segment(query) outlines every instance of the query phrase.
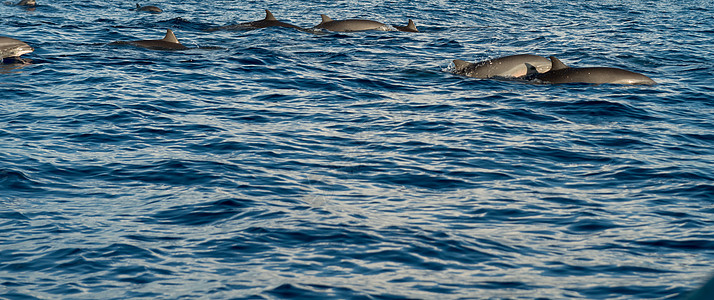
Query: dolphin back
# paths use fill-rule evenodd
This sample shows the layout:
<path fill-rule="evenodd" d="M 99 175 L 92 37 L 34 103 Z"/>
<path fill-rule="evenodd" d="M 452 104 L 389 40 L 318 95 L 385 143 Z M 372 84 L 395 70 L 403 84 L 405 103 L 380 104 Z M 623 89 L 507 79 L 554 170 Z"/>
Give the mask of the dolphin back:
<path fill-rule="evenodd" d="M 164 11 L 160 8 L 155 6 L 150 5 L 148 6 L 141 6 L 141 5 L 137 3 L 136 6 L 136 11 L 143 11 L 153 13 L 161 13 Z"/>
<path fill-rule="evenodd" d="M 469 63 L 462 60 L 454 60 L 454 73 L 470 77 L 486 79 L 496 77 L 513 78 L 526 76 L 528 73 L 528 65 L 532 66 L 539 72 L 545 72 L 550 71 L 551 63 L 547 58 L 539 56 L 527 54 L 521 54 L 497 58 L 474 63 Z"/>
<path fill-rule="evenodd" d="M 394 26 L 397 30 L 405 32 L 419 32 L 413 20 L 409 18 L 407 26 Z"/>
<path fill-rule="evenodd" d="M 555 84 L 570 83 L 609 84 L 647 85 L 657 84 L 656 82 L 645 75 L 623 69 L 607 67 L 597 67 L 571 68 L 554 56 L 549 56 L 552 66 L 550 71 L 543 73 L 530 70 L 528 77 L 532 79 L 537 79 L 542 82 Z"/>
<path fill-rule="evenodd" d="M 320 29 L 325 29 L 330 31 L 343 32 L 352 32 L 359 31 L 378 30 L 384 28 L 386 29 L 386 25 L 380 22 L 369 20 L 356 19 L 340 20 L 335 21 L 326 15 L 321 15 L 322 22 L 313 28 Z"/>
<path fill-rule="evenodd" d="M 555 70 L 536 76 L 539 80 L 549 83 L 557 84 L 568 83 L 612 84 L 647 85 L 657 84 L 652 79 L 644 75 L 630 71 L 617 68 L 603 67 L 589 67 L 585 68 L 571 68 Z"/>
<path fill-rule="evenodd" d="M 36 5 L 36 1 L 34 0 L 21 0 L 15 5 L 22 6 L 34 6 Z"/>
<path fill-rule="evenodd" d="M 110 44 L 128 44 L 149 49 L 158 50 L 184 50 L 189 48 L 179 42 L 171 29 L 167 29 L 166 35 L 163 39 L 159 40 L 145 40 L 122 42 L 115 42 Z"/>

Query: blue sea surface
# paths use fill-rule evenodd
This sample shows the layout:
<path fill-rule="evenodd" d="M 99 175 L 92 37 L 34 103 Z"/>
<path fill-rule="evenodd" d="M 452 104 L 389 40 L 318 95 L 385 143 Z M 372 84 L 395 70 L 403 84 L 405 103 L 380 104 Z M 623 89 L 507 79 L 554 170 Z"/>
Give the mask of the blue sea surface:
<path fill-rule="evenodd" d="M 677 299 L 714 274 L 714 5 L 713 1 L 524 1 L 516 0 L 476 1 L 418 0 L 406 1 L 161 1 L 162 15 L 133 11 L 134 1 L 38 1 L 36 9 L 0 4 L 0 34 L 27 42 L 36 51 L 23 56 L 30 64 L 0 65 L 0 299 L 286 299 Z M 653 86 L 568 84 L 548 85 L 469 78 L 450 73 L 453 59 L 475 61 L 515 54 L 555 55 L 567 65 L 617 67 L 644 74 L 659 83 Z M 306 28 L 319 24 L 321 13 L 336 19 L 365 18 L 400 27 L 412 18 L 420 32 L 378 31 L 343 33 L 301 31 L 289 28 L 206 31 L 213 28 L 263 19 L 267 8 L 280 20 Z M 170 28 L 189 51 L 156 51 L 111 42 L 162 38 Z"/>

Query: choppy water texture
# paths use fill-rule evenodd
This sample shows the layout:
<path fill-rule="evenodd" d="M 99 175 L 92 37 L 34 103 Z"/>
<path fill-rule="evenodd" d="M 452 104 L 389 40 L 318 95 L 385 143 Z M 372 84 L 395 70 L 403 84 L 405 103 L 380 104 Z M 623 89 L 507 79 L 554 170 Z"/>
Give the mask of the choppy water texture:
<path fill-rule="evenodd" d="M 91 299 L 137 298 L 352 298 L 375 299 L 426 298 L 507 298 L 664 299 L 680 297 L 714 272 L 714 64 L 712 1 L 286 1 L 281 5 L 263 1 L 159 1 L 163 14 L 136 13 L 126 1 L 58 1 L 41 1 L 35 11 L 0 4 L 0 34 L 25 41 L 36 49 L 25 66 L 2 66 L 0 76 L 0 298 Z M 477 60 L 522 53 L 556 56 L 569 65 L 619 67 L 648 75 L 660 84 L 653 86 L 537 85 L 459 77 L 448 72 L 452 59 Z M 316 34 L 285 28 L 206 32 L 210 28 L 263 19 L 266 7 L 280 20 L 306 27 L 317 25 L 323 12 L 334 19 L 367 18 L 398 26 L 413 18 L 422 33 L 378 32 Z M 160 39 L 169 27 L 190 50 L 169 52 L 107 44 L 113 41 Z"/>

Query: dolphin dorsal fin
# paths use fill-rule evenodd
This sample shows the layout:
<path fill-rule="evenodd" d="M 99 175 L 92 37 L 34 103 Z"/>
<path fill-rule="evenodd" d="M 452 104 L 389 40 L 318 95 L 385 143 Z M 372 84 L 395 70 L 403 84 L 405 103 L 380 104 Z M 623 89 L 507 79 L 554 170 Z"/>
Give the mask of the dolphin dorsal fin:
<path fill-rule="evenodd" d="M 534 76 L 538 74 L 537 68 L 533 65 L 529 63 L 525 63 L 526 69 L 527 69 L 525 77 L 528 78 L 526 77 Z"/>
<path fill-rule="evenodd" d="M 564 69 L 570 68 L 562 62 L 557 58 L 554 56 L 549 56 L 550 59 L 552 64 L 551 68 L 551 72 L 552 71 Z"/>
<path fill-rule="evenodd" d="M 265 12 L 266 10 L 266 16 L 264 20 L 267 21 L 277 21 L 277 20 L 270 11 L 266 9 Z"/>
<path fill-rule="evenodd" d="M 412 19 L 409 19 L 408 22 L 407 29 L 410 30 L 415 31 L 413 32 L 418 32 L 418 30 L 415 25 L 415 24 Z"/>
<path fill-rule="evenodd" d="M 332 22 L 333 20 L 331 18 L 324 14 L 321 14 L 322 21 L 321 24 L 327 23 L 328 22 Z"/>
<path fill-rule="evenodd" d="M 462 70 L 472 64 L 468 62 L 463 60 L 457 59 L 453 61 L 455 68 L 455 70 Z"/>
<path fill-rule="evenodd" d="M 139 3 L 137 3 L 136 6 L 137 9 L 141 7 Z"/>
<path fill-rule="evenodd" d="M 180 43 L 176 37 L 171 29 L 167 29 L 167 32 L 164 38 L 163 37 L 163 41 L 180 44 Z"/>

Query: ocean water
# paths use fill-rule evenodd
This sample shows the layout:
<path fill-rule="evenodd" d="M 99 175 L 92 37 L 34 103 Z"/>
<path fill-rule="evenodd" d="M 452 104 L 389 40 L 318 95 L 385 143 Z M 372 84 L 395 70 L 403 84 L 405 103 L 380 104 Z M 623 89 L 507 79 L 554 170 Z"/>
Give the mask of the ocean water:
<path fill-rule="evenodd" d="M 35 10 L 0 4 L 0 35 L 21 39 L 35 48 L 27 65 L 0 65 L 0 299 L 295 299 L 675 299 L 701 284 L 714 270 L 714 3 L 710 1 L 437 1 L 157 1 L 164 14 L 132 12 L 133 1 L 40 1 Z M 449 72 L 452 59 L 474 61 L 522 53 L 557 56 L 568 65 L 618 67 L 645 74 L 659 83 L 653 86 L 595 85 L 541 85 L 460 77 Z M 413 18 L 421 33 L 386 31 L 348 33 L 306 32 L 285 28 L 206 32 L 210 28 L 263 19 L 266 8 L 279 19 L 303 27 L 315 26 L 323 13 L 335 19 L 367 18 L 398 26 Z M 171 28 L 189 51 L 155 51 L 109 42 L 161 38 Z"/>

